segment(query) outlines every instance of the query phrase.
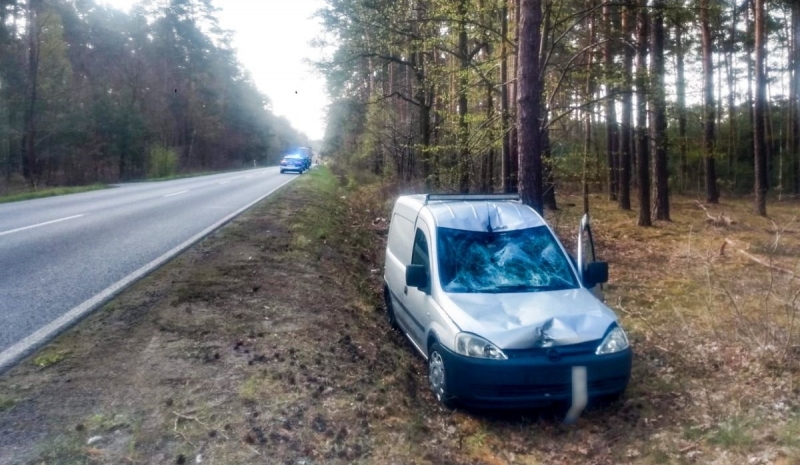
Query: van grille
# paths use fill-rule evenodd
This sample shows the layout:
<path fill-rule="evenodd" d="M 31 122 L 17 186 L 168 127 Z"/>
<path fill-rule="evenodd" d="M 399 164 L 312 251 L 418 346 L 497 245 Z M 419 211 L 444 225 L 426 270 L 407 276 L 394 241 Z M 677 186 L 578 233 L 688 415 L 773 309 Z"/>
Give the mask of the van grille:
<path fill-rule="evenodd" d="M 503 351 L 509 358 L 523 358 L 542 357 L 547 356 L 547 352 L 552 349 L 556 349 L 562 357 L 585 355 L 593 354 L 602 341 L 596 340 L 576 344 L 548 347 L 541 347 L 525 349 L 507 349 Z"/>

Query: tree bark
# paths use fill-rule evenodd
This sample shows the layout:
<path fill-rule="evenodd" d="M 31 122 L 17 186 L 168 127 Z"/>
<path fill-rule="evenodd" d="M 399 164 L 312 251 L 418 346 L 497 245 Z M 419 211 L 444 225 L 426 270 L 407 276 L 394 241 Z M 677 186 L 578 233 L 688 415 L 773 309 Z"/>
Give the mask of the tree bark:
<path fill-rule="evenodd" d="M 687 119 L 686 108 L 686 90 L 685 67 L 685 52 L 683 40 L 683 24 L 676 24 L 676 93 L 678 120 L 679 171 L 678 176 L 678 188 L 681 192 L 686 189 L 686 183 L 688 175 Z"/>
<path fill-rule="evenodd" d="M 624 77 L 622 93 L 622 109 L 620 135 L 618 197 L 620 210 L 631 210 L 630 195 L 630 190 L 632 147 L 632 81 L 634 50 L 628 43 L 632 40 L 634 21 L 634 16 L 633 0 L 625 0 L 625 6 L 622 16 L 623 44 L 624 52 Z"/>
<path fill-rule="evenodd" d="M 494 175 L 495 149 L 493 142 L 489 147 L 482 166 L 481 192 L 485 193 L 489 193 L 493 192 L 494 184 L 493 185 Z M 490 121 L 493 117 L 495 109 L 493 94 L 494 94 L 494 86 L 486 83 L 486 120 Z M 487 131 L 489 140 L 493 141 L 495 136 L 494 133 L 494 125 L 490 125 Z"/>
<path fill-rule="evenodd" d="M 793 179 L 793 194 L 800 194 L 800 2 L 795 1 L 792 5 L 792 42 L 793 60 L 791 61 L 792 93 L 791 103 L 793 112 L 791 131 L 791 150 L 793 161 L 794 170 Z"/>
<path fill-rule="evenodd" d="M 765 129 L 766 115 L 766 79 L 764 67 L 766 33 L 765 0 L 755 0 L 755 87 L 754 122 L 754 153 L 755 175 L 755 213 L 766 217 L 766 196 L 768 187 L 766 137 Z"/>
<path fill-rule="evenodd" d="M 755 36 L 754 23 L 751 19 L 751 10 L 754 4 L 752 0 L 748 0 L 745 9 L 745 23 L 747 40 L 745 42 L 747 73 L 747 102 L 749 121 L 749 126 L 752 136 L 755 125 L 754 110 L 753 80 L 754 76 L 753 50 L 751 39 Z"/>
<path fill-rule="evenodd" d="M 655 0 L 652 25 L 651 88 L 653 124 L 652 128 L 654 143 L 655 216 L 656 220 L 670 221 L 667 149 L 668 145 L 665 92 L 664 83 L 665 68 L 664 47 L 665 38 L 664 21 L 665 0 Z"/>
<path fill-rule="evenodd" d="M 738 120 L 735 105 L 735 96 L 737 89 L 733 59 L 735 50 L 736 36 L 736 5 L 734 4 L 731 9 L 731 18 L 732 18 L 726 50 L 726 63 L 728 94 L 728 108 L 729 130 L 728 146 L 727 175 L 729 179 L 733 181 L 733 189 L 735 194 L 737 180 L 735 159 L 738 152 Z"/>
<path fill-rule="evenodd" d="M 540 34 L 542 19 L 542 7 L 541 0 L 521 0 L 520 5 L 518 89 L 518 114 L 517 118 L 519 155 L 519 190 L 522 201 L 542 214 L 543 204 L 542 150 L 540 133 L 541 127 L 540 115 L 542 90 L 540 76 Z"/>
<path fill-rule="evenodd" d="M 636 64 L 637 122 L 636 132 L 637 152 L 637 173 L 639 193 L 639 205 L 638 226 L 652 226 L 650 203 L 650 178 L 649 145 L 647 125 L 647 83 L 648 79 L 647 66 L 649 27 L 649 19 L 647 9 L 647 0 L 639 0 L 639 7 L 637 21 L 637 60 Z"/>
<path fill-rule="evenodd" d="M 550 134 L 548 120 L 549 115 L 546 103 L 546 99 L 540 98 L 541 105 L 540 124 L 541 129 L 540 133 L 542 152 L 543 190 L 543 207 L 552 210 L 557 210 L 555 191 L 554 169 L 550 139 Z M 550 18 L 552 4 L 544 12 L 540 35 L 541 39 L 539 56 L 540 60 L 539 70 L 540 76 L 540 93 L 544 92 L 544 77 L 547 64 L 546 59 L 550 43 L 551 17 Z"/>
<path fill-rule="evenodd" d="M 605 109 L 606 149 L 607 164 L 608 198 L 612 201 L 617 201 L 618 181 L 618 158 L 617 147 L 619 142 L 616 115 L 616 102 L 614 96 L 616 90 L 614 84 L 614 45 L 612 41 L 613 31 L 613 21 L 610 4 L 606 2 L 603 6 L 603 16 L 605 41 L 603 49 L 606 94 Z"/>
<path fill-rule="evenodd" d="M 520 26 L 521 20 L 521 0 L 512 0 L 514 1 L 515 49 L 513 65 L 513 76 L 515 76 L 515 81 L 512 87 L 511 101 L 513 106 L 512 110 L 513 118 L 518 121 L 519 115 L 518 103 L 519 93 L 519 83 L 518 79 L 519 61 Z M 511 172 L 510 193 L 515 193 L 519 191 L 520 162 L 519 147 L 518 126 L 515 121 L 510 130 L 510 150 Z"/>
<path fill-rule="evenodd" d="M 582 182 L 583 214 L 589 215 L 589 210 L 588 168 L 587 163 L 590 156 L 592 147 L 592 114 L 594 106 L 590 103 L 594 97 L 594 88 L 593 63 L 594 55 L 590 48 L 586 55 L 586 77 L 585 98 L 587 105 L 583 111 L 584 123 L 584 150 L 582 168 Z M 595 40 L 595 15 L 591 13 L 587 16 L 588 40 L 587 47 L 591 47 Z M 586 6 L 587 10 L 592 11 L 595 6 L 595 0 L 586 0 Z"/>
<path fill-rule="evenodd" d="M 701 0 L 700 17 L 702 36 L 702 43 L 704 90 L 704 155 L 705 169 L 706 203 L 718 203 L 719 197 L 719 191 L 717 185 L 717 181 L 715 160 L 716 128 L 714 90 L 713 57 L 713 41 L 709 17 L 709 0 Z"/>
<path fill-rule="evenodd" d="M 24 115 L 24 134 L 22 139 L 23 147 L 23 175 L 32 189 L 36 187 L 37 178 L 40 173 L 40 164 L 37 156 L 35 144 L 37 127 L 36 126 L 36 106 L 38 95 L 39 47 L 39 32 L 38 15 L 42 0 L 29 0 L 26 22 L 26 32 L 28 43 L 28 64 L 26 103 Z"/>
<path fill-rule="evenodd" d="M 503 0 L 503 6 L 501 10 L 501 66 L 500 70 L 501 80 L 501 130 L 503 135 L 502 142 L 502 186 L 503 192 L 508 193 L 512 192 L 511 185 L 511 144 L 510 121 L 509 98 L 508 65 L 509 56 L 508 55 L 508 9 L 506 0 Z"/>
<path fill-rule="evenodd" d="M 458 35 L 458 48 L 460 64 L 460 71 L 458 79 L 458 122 L 459 178 L 459 192 L 468 194 L 470 187 L 471 155 L 469 145 L 469 124 L 467 120 L 468 108 L 469 68 L 470 60 L 468 46 L 468 38 L 466 26 L 467 6 L 467 0 L 460 0 L 458 6 L 458 16 L 461 20 Z"/>

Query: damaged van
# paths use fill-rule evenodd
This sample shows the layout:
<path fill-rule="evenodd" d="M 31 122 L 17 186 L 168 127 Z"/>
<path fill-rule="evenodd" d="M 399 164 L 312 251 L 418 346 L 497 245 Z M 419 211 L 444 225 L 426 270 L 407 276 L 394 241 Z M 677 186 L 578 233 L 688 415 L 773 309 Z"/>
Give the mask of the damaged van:
<path fill-rule="evenodd" d="M 592 399 L 619 397 L 626 388 L 630 376 L 632 355 L 627 336 L 616 316 L 602 301 L 602 284 L 608 280 L 608 264 L 596 260 L 588 216 L 580 222 L 576 259 L 570 256 L 542 217 L 512 195 L 426 195 L 399 196 L 393 209 L 385 258 L 385 296 L 388 324 L 400 330 L 427 361 L 429 384 L 436 398 L 448 407 L 457 403 L 479 406 L 526 407 L 566 401 L 579 411 Z"/>

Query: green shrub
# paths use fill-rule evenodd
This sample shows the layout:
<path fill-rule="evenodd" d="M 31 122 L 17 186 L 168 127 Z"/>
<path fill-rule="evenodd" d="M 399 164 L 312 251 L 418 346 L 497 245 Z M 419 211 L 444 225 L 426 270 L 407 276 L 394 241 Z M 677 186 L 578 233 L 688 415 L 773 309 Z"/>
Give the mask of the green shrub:
<path fill-rule="evenodd" d="M 160 145 L 156 145 L 150 149 L 148 156 L 148 164 L 149 168 L 148 173 L 150 178 L 162 178 L 172 176 L 177 173 L 178 161 L 178 155 L 176 149 L 164 147 Z"/>

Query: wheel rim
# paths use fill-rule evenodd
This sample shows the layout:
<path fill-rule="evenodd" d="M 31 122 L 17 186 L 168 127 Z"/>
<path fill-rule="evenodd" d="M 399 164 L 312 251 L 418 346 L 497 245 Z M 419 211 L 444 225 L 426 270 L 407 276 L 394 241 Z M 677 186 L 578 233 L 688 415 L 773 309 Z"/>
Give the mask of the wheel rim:
<path fill-rule="evenodd" d="M 430 357 L 429 366 L 429 377 L 430 385 L 437 399 L 441 401 L 444 395 L 445 389 L 445 371 L 444 362 L 439 352 L 433 351 Z"/>

